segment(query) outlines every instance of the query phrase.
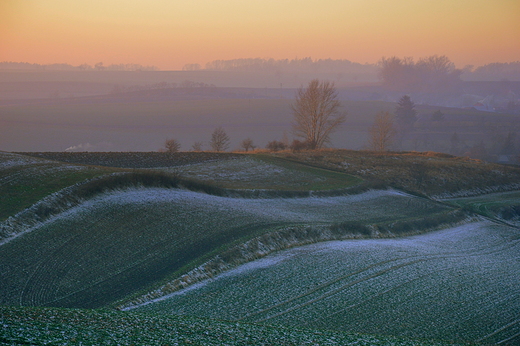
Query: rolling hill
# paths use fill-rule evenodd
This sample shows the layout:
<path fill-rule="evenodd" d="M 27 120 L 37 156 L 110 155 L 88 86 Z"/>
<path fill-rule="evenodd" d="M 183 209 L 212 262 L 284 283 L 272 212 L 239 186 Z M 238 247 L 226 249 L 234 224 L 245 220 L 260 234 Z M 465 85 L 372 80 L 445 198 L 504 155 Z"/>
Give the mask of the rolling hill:
<path fill-rule="evenodd" d="M 244 328 L 266 341 L 281 330 L 313 338 L 325 334 L 340 340 L 351 337 L 361 342 L 365 336 L 346 334 L 359 332 L 391 338 L 395 336 L 468 342 L 508 342 L 518 340 L 518 278 L 516 266 L 503 267 L 503 261 L 520 259 L 516 221 L 520 169 L 429 153 L 396 153 L 382 155 L 368 152 L 322 151 L 318 152 L 265 154 L 168 153 L 31 153 L 27 155 L 0 152 L 0 188 L 2 208 L 0 251 L 0 297 L 2 330 L 0 336 L 2 343 L 17 337 L 10 325 L 16 326 L 21 341 L 40 334 L 50 315 L 77 321 L 71 324 L 62 322 L 55 330 L 73 330 L 80 335 L 94 330 L 96 314 L 109 314 L 117 326 L 127 319 L 168 318 L 172 326 L 182 325 L 193 314 L 213 318 L 189 323 L 227 329 L 228 324 L 212 319 L 239 320 L 254 324 L 231 324 L 238 336 Z M 500 206 L 481 208 L 487 192 L 504 192 L 486 201 L 501 200 Z M 42 317 L 32 324 L 22 317 L 24 310 Z M 115 308 L 131 311 L 63 310 L 73 308 Z M 434 320 L 448 324 L 463 320 L 457 327 L 431 327 Z M 335 245 L 308 245 L 326 241 L 336 241 Z M 128 336 L 119 335 L 113 340 L 128 340 Z M 153 331 L 142 338 L 156 337 Z M 399 346 L 409 341 L 396 339 Z"/>

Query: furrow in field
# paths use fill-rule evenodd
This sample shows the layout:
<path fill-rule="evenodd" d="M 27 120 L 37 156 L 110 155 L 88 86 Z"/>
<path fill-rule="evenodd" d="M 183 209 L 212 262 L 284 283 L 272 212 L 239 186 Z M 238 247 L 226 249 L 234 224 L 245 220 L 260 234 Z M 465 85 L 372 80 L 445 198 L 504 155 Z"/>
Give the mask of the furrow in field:
<path fill-rule="evenodd" d="M 484 342 L 494 343 L 506 340 L 505 344 L 518 339 L 520 323 L 510 323 L 518 320 L 520 297 L 518 276 L 520 253 L 517 229 L 485 221 L 407 238 L 338 241 L 312 245 L 284 251 L 225 274 L 159 302 L 138 308 L 142 311 L 168 312 L 176 314 L 193 314 L 208 317 L 290 326 L 302 326 L 315 329 L 354 330 L 371 333 L 472 341 L 491 335 Z"/>
<path fill-rule="evenodd" d="M 98 299 L 94 296 L 106 290 L 117 291 L 122 295 L 135 288 L 124 283 L 130 281 L 139 287 L 172 273 L 198 257 L 215 250 L 218 246 L 231 243 L 249 234 L 272 228 L 299 224 L 321 225 L 348 220 L 367 220 L 395 218 L 399 215 L 412 215 L 417 212 L 406 206 L 411 197 L 392 191 L 375 191 L 353 196 L 299 198 L 253 199 L 221 197 L 177 189 L 142 188 L 111 192 L 92 199 L 36 226 L 32 231 L 2 245 L 0 255 L 3 268 L 0 278 L 9 282 L 9 291 L 1 298 L 4 303 L 11 304 L 15 294 L 17 303 L 36 305 L 83 306 Z M 424 207 L 425 212 L 446 210 L 443 206 L 433 203 Z M 40 244 L 36 252 L 26 251 L 34 242 Z M 25 273 L 17 272 L 23 266 Z M 381 212 L 374 216 L 375 209 Z M 417 209 L 423 210 L 423 203 Z"/>
<path fill-rule="evenodd" d="M 406 266 L 412 265 L 420 262 L 425 261 L 420 259 L 419 260 L 408 262 L 394 266 L 384 270 L 379 271 L 374 274 L 355 280 L 323 294 L 317 297 L 300 304 L 294 306 L 276 314 L 267 317 L 259 320 L 255 320 L 255 322 L 263 322 L 292 312 L 296 310 L 307 306 L 315 303 L 319 301 L 333 296 L 344 290 L 362 282 L 370 280 L 378 277 Z"/>
<path fill-rule="evenodd" d="M 393 259 L 386 261 L 380 262 L 361 269 L 355 272 L 345 275 L 333 280 L 323 283 L 312 289 L 308 291 L 303 294 L 296 296 L 284 301 L 264 309 L 248 314 L 241 318 L 236 320 L 245 320 L 258 315 L 263 314 L 280 307 L 286 305 L 315 293 L 341 281 L 343 281 L 353 276 L 357 275 L 374 268 L 383 265 L 396 261 L 401 259 Z"/>
<path fill-rule="evenodd" d="M 315 288 L 307 292 L 284 301 L 267 308 L 246 315 L 238 320 L 250 320 L 252 317 L 266 313 L 304 298 L 313 295 L 319 291 L 324 290 L 337 283 L 362 274 L 369 274 L 371 269 L 388 264 L 393 262 L 407 260 L 422 261 L 446 259 L 450 259 L 462 257 L 474 256 L 479 257 L 483 255 L 490 255 L 494 253 L 500 253 L 519 245 L 520 241 L 516 240 L 505 243 L 504 242 L 496 243 L 490 242 L 481 247 L 468 249 L 464 251 L 448 252 L 437 255 L 417 256 L 401 257 L 377 263 L 352 273 L 321 284 Z M 385 273 L 395 268 L 399 268 L 404 265 L 398 265 L 391 268 L 378 272 L 381 274 L 373 274 L 365 278 L 356 280 L 352 283 L 349 283 L 335 290 L 338 292 L 342 289 L 350 287 L 353 284 L 376 277 Z M 330 292 L 327 292 L 315 298 L 311 299 L 301 305 L 305 306 L 329 297 Z M 276 317 L 284 313 L 280 313 L 267 318 L 261 319 L 261 321 Z M 298 306 L 288 309 L 287 313 L 298 308 Z"/>
<path fill-rule="evenodd" d="M 482 342 L 503 331 L 513 326 L 520 324 L 520 319 L 518 319 L 499 328 L 481 338 L 476 341 L 481 342 Z M 514 335 L 511 337 L 515 337 L 519 335 L 517 334 L 518 335 Z"/>
<path fill-rule="evenodd" d="M 415 277 L 411 279 L 403 281 L 403 282 L 395 286 L 393 286 L 388 289 L 379 292 L 365 299 L 328 314 L 322 316 L 314 320 L 313 323 L 318 323 L 322 322 L 348 310 L 354 309 L 372 300 L 377 299 L 385 295 L 398 290 L 414 282 L 420 281 L 427 276 L 433 274 L 428 272 L 427 274 Z M 306 325 L 310 322 L 306 322 L 301 325 Z M 436 272 L 440 271 L 443 269 L 435 271 Z"/>

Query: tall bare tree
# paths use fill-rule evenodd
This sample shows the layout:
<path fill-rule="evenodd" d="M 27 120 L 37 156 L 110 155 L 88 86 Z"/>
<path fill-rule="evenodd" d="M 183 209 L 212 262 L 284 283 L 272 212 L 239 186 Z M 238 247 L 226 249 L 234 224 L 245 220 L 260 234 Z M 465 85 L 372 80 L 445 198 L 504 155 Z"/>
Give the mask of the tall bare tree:
<path fill-rule="evenodd" d="M 393 121 L 393 116 L 388 112 L 381 112 L 376 115 L 373 125 L 370 130 L 370 141 L 369 146 L 371 150 L 378 151 L 385 151 L 389 149 L 389 147 L 394 139 L 396 132 Z"/>
<path fill-rule="evenodd" d="M 211 139 L 210 144 L 213 150 L 218 152 L 227 150 L 229 146 L 229 143 L 230 139 L 222 127 L 218 127 L 213 131 Z"/>
<path fill-rule="evenodd" d="M 291 106 L 294 116 L 293 130 L 295 135 L 301 138 L 308 143 L 310 149 L 318 149 L 323 147 L 330 139 L 331 134 L 345 119 L 345 114 L 340 114 L 339 109 L 341 105 L 337 98 L 337 93 L 333 82 L 321 82 L 317 79 L 310 81 L 306 88 L 302 87 L 297 91 L 295 103 Z"/>

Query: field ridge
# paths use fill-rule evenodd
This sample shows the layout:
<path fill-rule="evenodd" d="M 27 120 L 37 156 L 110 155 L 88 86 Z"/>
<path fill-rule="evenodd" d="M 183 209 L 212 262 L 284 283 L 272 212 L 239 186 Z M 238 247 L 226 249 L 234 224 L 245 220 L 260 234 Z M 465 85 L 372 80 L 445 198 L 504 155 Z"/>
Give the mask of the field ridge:
<path fill-rule="evenodd" d="M 113 173 L 90 179 L 72 185 L 45 197 L 36 203 L 13 216 L 8 217 L 6 220 L 0 223 L 0 245 L 20 235 L 29 231 L 36 226 L 84 202 L 88 199 L 100 194 L 110 191 L 132 187 L 142 186 L 155 187 L 177 187 L 180 181 L 179 177 L 174 175 L 160 172 L 132 171 L 134 172 L 121 172 Z"/>
<path fill-rule="evenodd" d="M 128 310 L 157 301 L 165 299 L 171 294 L 206 280 L 211 279 L 218 275 L 244 264 L 264 257 L 278 251 L 325 241 L 356 239 L 392 238 L 398 236 L 408 236 L 456 226 L 476 221 L 478 217 L 472 216 L 459 209 L 433 215 L 399 222 L 399 227 L 405 231 L 397 231 L 396 222 L 381 224 L 365 225 L 355 222 L 346 222 L 338 224 L 318 226 L 305 226 L 287 227 L 269 232 L 233 246 L 188 272 L 146 293 L 119 303 L 115 307 L 120 310 Z"/>

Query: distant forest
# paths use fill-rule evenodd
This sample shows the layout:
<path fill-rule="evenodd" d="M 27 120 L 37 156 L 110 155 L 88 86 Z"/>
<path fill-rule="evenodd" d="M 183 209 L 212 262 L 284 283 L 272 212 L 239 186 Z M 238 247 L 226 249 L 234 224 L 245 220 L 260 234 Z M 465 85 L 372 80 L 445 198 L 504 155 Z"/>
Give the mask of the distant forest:
<path fill-rule="evenodd" d="M 93 66 L 87 64 L 83 64 L 76 66 L 64 63 L 48 64 L 39 64 L 23 62 L 0 62 L 0 70 L 4 69 L 29 70 L 33 70 L 78 71 L 158 71 L 159 69 L 154 66 L 145 66 L 138 64 L 113 64 L 106 66 L 101 62 L 98 63 Z"/>
<path fill-rule="evenodd" d="M 412 58 L 406 57 L 402 59 L 395 57 L 386 58 L 384 57 L 376 64 L 362 64 L 343 59 L 322 59 L 314 60 L 310 57 L 299 59 L 273 59 L 251 58 L 224 60 L 215 60 L 207 63 L 204 68 L 199 64 L 186 64 L 182 70 L 242 71 L 267 72 L 277 73 L 290 72 L 318 72 L 341 73 L 377 73 L 384 67 L 385 63 L 392 61 L 415 70 L 416 77 L 418 73 L 424 73 L 423 67 L 428 66 L 430 67 L 440 60 L 447 64 L 442 67 L 449 67 L 445 71 L 451 73 L 451 78 L 458 79 L 459 75 L 463 80 L 484 80 L 488 81 L 515 80 L 520 81 L 520 61 L 505 63 L 492 63 L 477 67 L 468 65 L 461 69 L 456 69 L 453 63 L 445 56 L 433 56 L 419 59 L 415 64 Z"/>
<path fill-rule="evenodd" d="M 249 58 L 225 60 L 216 60 L 206 63 L 204 67 L 197 63 L 185 64 L 182 70 L 189 71 L 239 71 L 259 72 L 275 74 L 290 73 L 322 73 L 378 75 L 383 82 L 388 82 L 388 76 L 381 75 L 381 69 L 390 68 L 389 62 L 400 71 L 394 70 L 408 79 L 407 84 L 411 83 L 411 79 L 417 80 L 421 74 L 424 78 L 424 73 L 437 62 L 442 61 L 442 72 L 445 83 L 448 71 L 451 81 L 459 79 L 470 81 L 520 81 L 520 61 L 502 63 L 496 62 L 477 67 L 469 65 L 457 69 L 446 56 L 433 56 L 421 58 L 416 62 L 410 57 L 399 58 L 395 57 L 383 58 L 376 64 L 362 64 L 343 59 L 313 59 L 309 57 L 298 59 L 279 59 Z M 79 71 L 161 71 L 157 66 L 145 66 L 138 64 L 113 64 L 105 66 L 101 61 L 93 65 L 83 64 L 76 66 L 64 63 L 48 64 L 41 64 L 22 62 L 0 62 L 0 70 L 26 70 Z M 405 81 L 401 80 L 401 84 Z"/>

